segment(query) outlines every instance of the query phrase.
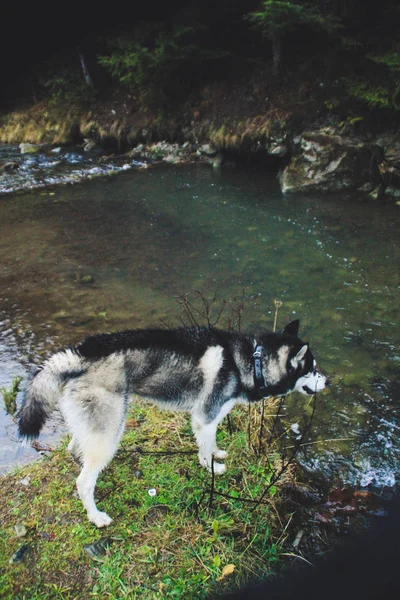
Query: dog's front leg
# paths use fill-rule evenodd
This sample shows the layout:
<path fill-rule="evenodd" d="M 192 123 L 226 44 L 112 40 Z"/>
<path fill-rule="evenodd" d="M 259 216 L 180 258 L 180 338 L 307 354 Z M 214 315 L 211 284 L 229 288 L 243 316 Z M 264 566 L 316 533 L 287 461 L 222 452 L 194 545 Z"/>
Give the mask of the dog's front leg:
<path fill-rule="evenodd" d="M 218 424 L 217 420 L 207 424 L 202 421 L 201 417 L 193 415 L 192 420 L 192 428 L 195 435 L 199 451 L 199 461 L 201 465 L 211 471 L 213 457 L 222 459 L 226 457 L 227 453 L 218 449 L 216 442 L 216 432 Z M 225 472 L 225 464 L 214 462 L 213 467 L 215 474 L 221 474 Z"/>
<path fill-rule="evenodd" d="M 212 458 L 216 459 L 223 460 L 227 457 L 228 453 L 218 448 L 216 440 L 216 433 L 218 425 L 222 420 L 230 411 L 236 403 L 236 399 L 230 399 L 221 406 L 215 418 L 209 423 L 203 412 L 195 411 L 192 414 L 192 427 L 199 449 L 199 460 L 201 465 L 211 470 L 212 466 Z M 225 465 L 214 461 L 214 473 L 221 474 L 225 472 Z"/>

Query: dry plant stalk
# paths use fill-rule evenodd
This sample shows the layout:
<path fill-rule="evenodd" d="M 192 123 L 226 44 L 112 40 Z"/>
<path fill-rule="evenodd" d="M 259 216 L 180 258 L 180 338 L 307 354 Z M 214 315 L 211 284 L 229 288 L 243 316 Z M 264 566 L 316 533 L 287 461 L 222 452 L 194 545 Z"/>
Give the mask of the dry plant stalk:
<path fill-rule="evenodd" d="M 311 417 L 305 420 L 302 436 L 293 443 L 290 454 L 282 443 L 283 438 L 287 438 L 290 428 L 281 421 L 281 409 L 285 398 L 271 398 L 263 399 L 261 404 L 249 404 L 248 408 L 237 412 L 236 419 L 237 423 L 242 430 L 247 430 L 249 448 L 256 454 L 268 456 L 268 460 L 271 465 L 272 476 L 269 483 L 258 499 L 242 497 L 233 499 L 253 504 L 253 510 L 258 506 L 264 503 L 270 489 L 278 482 L 293 481 L 296 457 L 301 450 L 307 440 L 314 414 L 316 402 L 314 395 L 313 407 Z M 243 322 L 243 314 L 245 310 L 256 303 L 257 298 L 253 296 L 246 296 L 243 289 L 240 297 L 234 297 L 228 301 L 224 299 L 218 301 L 216 291 L 211 299 L 206 298 L 201 291 L 196 291 L 194 296 L 188 293 L 178 295 L 175 299 L 181 309 L 180 320 L 184 326 L 194 326 L 205 325 L 209 327 L 214 327 L 221 323 L 229 330 L 241 332 Z M 209 493 L 208 510 L 212 508 L 215 496 L 230 497 L 216 489 L 214 469 L 214 462 L 212 462 L 211 487 L 203 492 L 202 499 Z M 274 299 L 275 309 L 273 331 L 275 332 L 277 328 L 279 310 L 283 304 L 282 300 Z M 233 431 L 229 419 L 228 424 L 229 432 Z M 198 509 L 202 503 L 201 499 L 198 504 Z"/>

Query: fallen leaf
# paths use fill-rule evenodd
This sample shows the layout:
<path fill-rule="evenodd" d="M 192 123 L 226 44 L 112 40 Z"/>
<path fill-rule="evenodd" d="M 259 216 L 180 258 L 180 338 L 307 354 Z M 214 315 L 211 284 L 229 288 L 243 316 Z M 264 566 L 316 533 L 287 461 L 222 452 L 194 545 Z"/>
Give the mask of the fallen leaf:
<path fill-rule="evenodd" d="M 231 574 L 232 574 L 236 567 L 234 564 L 229 564 L 224 567 L 223 567 L 222 571 L 221 576 L 217 578 L 217 581 L 221 581 L 222 580 L 227 576 Z"/>

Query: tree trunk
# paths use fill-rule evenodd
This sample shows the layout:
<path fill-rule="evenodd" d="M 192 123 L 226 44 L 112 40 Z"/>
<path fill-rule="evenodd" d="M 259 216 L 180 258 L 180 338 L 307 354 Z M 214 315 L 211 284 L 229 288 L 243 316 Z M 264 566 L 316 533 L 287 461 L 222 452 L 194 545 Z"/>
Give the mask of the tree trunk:
<path fill-rule="evenodd" d="M 83 73 L 86 83 L 89 87 L 94 87 L 93 81 L 91 77 L 85 61 L 84 57 L 82 53 L 79 53 L 79 56 Z"/>
<path fill-rule="evenodd" d="M 282 40 L 280 35 L 274 33 L 272 36 L 273 61 L 273 68 L 276 75 L 280 74 L 281 69 L 282 57 Z"/>

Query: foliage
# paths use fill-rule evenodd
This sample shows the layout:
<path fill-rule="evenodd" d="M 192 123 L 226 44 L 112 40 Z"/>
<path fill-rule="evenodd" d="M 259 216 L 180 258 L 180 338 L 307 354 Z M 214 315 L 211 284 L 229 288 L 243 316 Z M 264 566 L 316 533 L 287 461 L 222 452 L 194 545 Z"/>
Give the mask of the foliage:
<path fill-rule="evenodd" d="M 256 28 L 260 29 L 263 35 L 273 43 L 274 62 L 275 70 L 279 70 L 281 61 L 281 45 L 283 36 L 303 25 L 308 25 L 314 28 L 323 30 L 330 33 L 339 27 L 339 22 L 335 17 L 328 13 L 324 14 L 321 10 L 319 2 L 304 2 L 293 0 L 264 0 L 262 4 L 261 10 L 249 13 L 246 17 Z"/>
<path fill-rule="evenodd" d="M 68 67 L 55 71 L 54 66 L 48 75 L 40 77 L 39 84 L 49 92 L 52 104 L 77 103 L 86 103 L 91 101 L 95 95 L 94 89 L 86 84 L 82 71 L 76 68 Z"/>
<path fill-rule="evenodd" d="M 360 77 L 353 79 L 348 78 L 344 80 L 347 85 L 347 90 L 350 96 L 374 109 L 385 109 L 400 110 L 400 53 L 399 46 L 397 45 L 389 51 L 383 54 L 368 54 L 367 59 L 378 65 L 378 69 L 373 78 Z"/>
<path fill-rule="evenodd" d="M 249 13 L 246 18 L 262 31 L 262 32 L 268 39 L 272 39 L 274 35 L 282 35 L 289 32 L 303 24 L 307 24 L 330 32 L 337 28 L 339 24 L 336 18 L 331 15 L 322 13 L 320 9 L 320 4 L 311 2 L 298 2 L 291 0 L 264 0 L 261 10 Z"/>
<path fill-rule="evenodd" d="M 365 103 L 374 108 L 381 108 L 386 109 L 391 107 L 392 103 L 390 90 L 386 87 L 380 86 L 372 86 L 368 81 L 349 82 L 348 92 L 352 97 Z"/>
<path fill-rule="evenodd" d="M 109 41 L 110 50 L 108 54 L 98 56 L 98 63 L 106 68 L 113 77 L 130 89 L 150 83 L 154 85 L 165 85 L 190 64 L 193 68 L 194 64 L 221 56 L 221 53 L 216 50 L 210 51 L 193 43 L 196 31 L 195 26 L 175 26 L 170 32 L 161 24 L 153 24 L 136 29 L 132 35 L 120 36 Z"/>
<path fill-rule="evenodd" d="M 135 93 L 134 99 L 139 109 L 155 108 L 161 116 L 170 102 L 184 101 L 201 85 L 218 83 L 227 78 L 239 80 L 243 75 L 248 82 L 253 77 L 266 76 L 271 73 L 270 56 L 272 50 L 273 68 L 300 89 L 308 88 L 310 101 L 319 101 L 342 118 L 350 111 L 358 112 L 361 104 L 368 110 L 398 110 L 400 102 L 399 49 L 397 38 L 400 14 L 396 0 L 381 0 L 379 12 L 363 0 L 332 1 L 310 0 L 239 0 L 233 3 L 226 0 L 216 0 L 211 11 L 206 3 L 182 2 L 178 10 L 174 5 L 164 8 L 162 22 L 155 22 L 150 14 L 133 29 L 116 29 L 114 34 L 87 35 L 50 63 L 33 69 L 34 94 L 41 95 L 35 83 L 40 71 L 41 88 L 49 93 L 54 104 L 89 102 L 93 99 L 93 89 L 87 84 L 79 62 L 80 48 L 84 48 L 84 53 L 99 92 L 110 89 L 110 77 Z M 274 98 L 269 90 L 268 101 L 274 105 Z M 214 130 L 223 129 L 219 122 Z"/>
<path fill-rule="evenodd" d="M 17 403 L 16 401 L 18 392 L 20 391 L 20 384 L 24 378 L 18 376 L 13 379 L 10 389 L 8 389 L 4 386 L 0 388 L 0 393 L 2 393 L 6 412 L 12 415 L 16 413 L 17 407 Z"/>

